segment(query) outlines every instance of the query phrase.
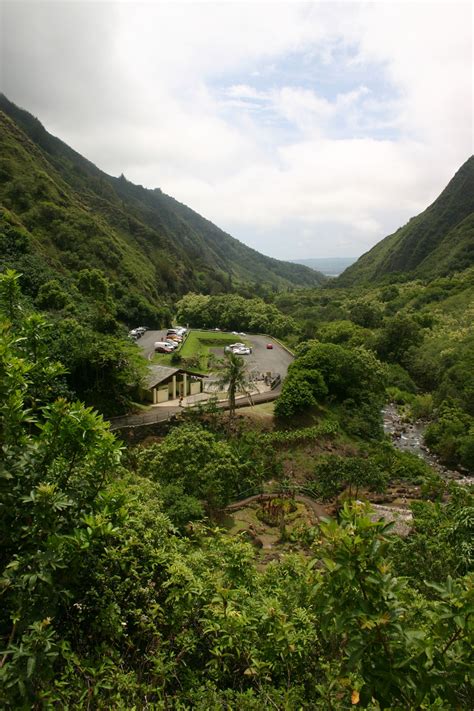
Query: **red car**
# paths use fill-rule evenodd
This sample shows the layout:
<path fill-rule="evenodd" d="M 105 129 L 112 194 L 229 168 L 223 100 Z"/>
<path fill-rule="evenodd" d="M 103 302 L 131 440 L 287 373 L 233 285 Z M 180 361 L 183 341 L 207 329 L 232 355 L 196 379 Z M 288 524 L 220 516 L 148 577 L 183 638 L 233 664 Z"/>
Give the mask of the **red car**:
<path fill-rule="evenodd" d="M 267 343 L 266 348 L 269 349 L 273 349 L 273 344 L 271 343 Z"/>

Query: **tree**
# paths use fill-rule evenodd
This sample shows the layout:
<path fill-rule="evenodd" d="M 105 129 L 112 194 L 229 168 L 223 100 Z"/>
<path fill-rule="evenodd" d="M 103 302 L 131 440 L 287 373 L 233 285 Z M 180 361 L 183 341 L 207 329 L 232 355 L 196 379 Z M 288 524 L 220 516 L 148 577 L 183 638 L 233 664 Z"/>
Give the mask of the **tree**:
<path fill-rule="evenodd" d="M 357 700 L 365 708 L 464 708 L 472 691 L 469 668 L 472 664 L 473 605 L 472 584 L 468 577 L 454 581 L 448 577 L 444 585 L 430 585 L 437 599 L 429 605 L 414 597 L 404 580 L 393 574 L 387 555 L 397 537 L 386 535 L 392 525 L 369 520 L 370 509 L 362 505 L 346 503 L 340 513 L 340 524 L 333 520 L 320 524 L 322 544 L 316 552 L 317 564 L 322 566 L 316 583 L 314 604 L 319 614 L 319 634 L 324 653 L 330 656 L 333 676 L 320 690 L 329 697 L 325 708 L 340 708 L 339 700 L 344 691 L 350 699 L 344 680 L 352 679 Z"/>
<path fill-rule="evenodd" d="M 290 418 L 307 410 L 312 407 L 316 406 L 327 393 L 327 389 L 322 376 L 318 371 L 304 371 L 296 370 L 288 375 L 283 384 L 282 391 L 275 404 L 275 416 L 282 418 Z"/>
<path fill-rule="evenodd" d="M 69 403 L 61 399 L 37 409 L 35 417 L 27 407 L 27 401 L 37 396 L 30 393 L 32 365 L 19 352 L 20 341 L 7 332 L 0 341 L 1 406 L 0 411 L 0 511 L 0 587 L 2 594 L 0 617 L 0 635 L 3 639 L 0 669 L 2 686 L 9 690 L 10 702 L 7 707 L 26 707 L 52 677 L 52 665 L 59 652 L 57 641 L 57 624 L 63 617 L 75 583 L 74 570 L 89 535 L 93 538 L 96 527 L 107 524 L 107 514 L 97 521 L 94 516 L 98 493 L 103 489 L 107 480 L 119 465 L 121 449 L 100 415 L 80 403 Z"/>
<path fill-rule="evenodd" d="M 422 327 L 416 322 L 414 318 L 407 314 L 400 313 L 393 317 L 386 319 L 377 340 L 376 346 L 379 357 L 389 362 L 397 362 L 403 365 L 407 363 L 407 354 L 410 348 L 419 346 L 423 342 L 424 335 Z"/>
<path fill-rule="evenodd" d="M 0 310 L 13 325 L 17 319 L 20 312 L 20 308 L 21 292 L 19 283 L 21 275 L 11 269 L 7 269 L 4 273 L 0 275 Z"/>
<path fill-rule="evenodd" d="M 345 457 L 329 455 L 318 460 L 314 474 L 316 487 L 322 499 L 330 499 L 346 489 L 349 498 L 358 497 L 360 488 L 365 488 L 379 492 L 384 490 L 388 478 L 376 461 L 372 459 L 363 459 L 359 457 Z"/>
<path fill-rule="evenodd" d="M 244 359 L 229 351 L 222 363 L 218 383 L 219 387 L 227 390 L 229 402 L 229 415 L 231 419 L 235 413 L 235 403 L 237 393 L 243 393 L 249 396 L 249 379 L 246 372 L 246 367 Z"/>
<path fill-rule="evenodd" d="M 39 308 L 60 311 L 70 302 L 70 298 L 67 292 L 63 288 L 57 279 L 53 279 L 41 285 L 36 299 L 36 303 Z"/>
<path fill-rule="evenodd" d="M 187 424 L 172 430 L 161 444 L 148 447 L 141 453 L 139 463 L 139 473 L 143 476 L 149 477 L 157 481 L 166 488 L 171 484 L 182 489 L 183 494 L 192 496 L 207 504 L 210 509 L 220 508 L 228 503 L 232 494 L 238 491 L 240 479 L 240 466 L 238 458 L 226 442 L 219 441 L 217 437 L 200 426 L 191 424 Z M 171 507 L 171 502 L 165 490 L 165 494 Z"/>
<path fill-rule="evenodd" d="M 379 327 L 382 321 L 382 310 L 376 305 L 361 301 L 355 303 L 350 309 L 350 318 L 353 323 L 366 328 L 375 328 Z"/>

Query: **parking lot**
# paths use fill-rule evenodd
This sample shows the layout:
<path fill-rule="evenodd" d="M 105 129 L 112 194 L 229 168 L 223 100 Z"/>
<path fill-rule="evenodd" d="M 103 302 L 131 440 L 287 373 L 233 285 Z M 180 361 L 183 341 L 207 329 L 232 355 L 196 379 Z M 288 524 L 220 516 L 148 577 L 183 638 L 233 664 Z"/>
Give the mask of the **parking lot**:
<path fill-rule="evenodd" d="M 248 334 L 244 337 L 236 335 L 235 342 L 242 341 L 250 342 L 252 346 L 252 353 L 242 357 L 246 363 L 249 375 L 260 375 L 269 372 L 274 374 L 279 373 L 283 379 L 286 375 L 289 364 L 293 361 L 293 357 L 290 353 L 271 338 L 265 336 Z M 150 358 L 154 353 L 154 343 L 158 341 L 162 341 L 166 335 L 167 329 L 157 331 L 147 331 L 137 342 L 144 352 L 145 357 Z M 219 357 L 224 357 L 224 348 L 216 348 L 212 350 Z M 272 342 L 273 348 L 268 350 L 266 346 Z"/>

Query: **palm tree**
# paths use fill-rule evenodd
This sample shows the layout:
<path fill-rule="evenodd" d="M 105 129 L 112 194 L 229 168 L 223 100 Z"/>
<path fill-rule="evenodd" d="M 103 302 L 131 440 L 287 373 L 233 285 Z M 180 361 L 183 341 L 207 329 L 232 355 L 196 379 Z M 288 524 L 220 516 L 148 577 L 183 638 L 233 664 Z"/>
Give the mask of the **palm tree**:
<path fill-rule="evenodd" d="M 235 402 L 237 393 L 242 392 L 250 396 L 248 389 L 250 383 L 246 371 L 244 359 L 229 351 L 226 355 L 225 360 L 221 361 L 221 369 L 220 376 L 218 380 L 218 384 L 220 388 L 227 390 L 229 402 L 229 415 L 231 419 L 235 413 Z"/>

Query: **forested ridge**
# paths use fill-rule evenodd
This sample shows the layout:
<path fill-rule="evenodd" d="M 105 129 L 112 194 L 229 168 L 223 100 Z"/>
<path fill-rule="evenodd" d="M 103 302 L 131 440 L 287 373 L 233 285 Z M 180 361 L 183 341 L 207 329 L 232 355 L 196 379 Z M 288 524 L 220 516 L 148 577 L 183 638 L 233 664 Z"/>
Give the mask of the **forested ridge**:
<path fill-rule="evenodd" d="M 183 709 L 244 711 L 309 709 L 469 709 L 473 699 L 474 423 L 474 268 L 450 257 L 445 221 L 436 223 L 436 250 L 446 250 L 442 273 L 404 274 L 345 286 L 340 281 L 316 288 L 274 281 L 256 290 L 236 276 L 213 292 L 208 279 L 220 273 L 215 264 L 189 284 L 168 233 L 153 226 L 157 196 L 119 178 L 99 211 L 98 184 L 107 195 L 111 184 L 92 165 L 85 169 L 71 156 L 78 176 L 64 178 L 69 153 L 30 117 L 22 115 L 31 138 L 4 116 L 1 186 L 3 223 L 0 280 L 0 707 L 8 709 Z M 167 325 L 174 321 L 232 331 L 263 331 L 281 339 L 296 353 L 276 402 L 237 412 L 221 412 L 211 402 L 159 426 L 112 434 L 106 417 L 138 408 L 138 390 L 147 366 L 138 346 L 126 337 L 129 324 Z M 389 402 L 397 407 L 405 426 L 423 421 L 425 446 L 438 457 L 436 467 L 383 434 L 382 408 Z M 222 363 L 221 380 L 229 394 L 246 385 L 241 358 Z M 203 219 L 176 205 L 173 220 L 182 215 L 191 248 Z M 151 259 L 149 250 L 175 268 L 171 287 Z M 130 242 L 130 223 L 139 231 L 143 252 Z M 111 228 L 110 204 L 114 220 L 128 220 L 128 228 Z M 461 212 L 469 195 L 454 191 Z M 127 216 L 117 208 L 120 193 L 127 202 Z M 95 190 L 86 187 L 96 170 Z M 107 241 L 107 255 L 94 248 Z M 131 219 L 131 204 L 141 218 Z"/>
<path fill-rule="evenodd" d="M 324 276 L 310 269 L 264 256 L 233 238 L 189 208 L 163 193 L 159 188 L 149 190 L 130 182 L 122 174 L 118 179 L 107 175 L 60 140 L 48 133 L 38 120 L 0 95 L 1 121 L 0 200 L 3 206 L 2 225 L 12 225 L 28 236 L 30 250 L 43 269 L 67 284 L 83 268 L 100 268 L 113 283 L 117 301 L 123 302 L 125 312 L 127 301 L 144 299 L 151 310 L 179 295 L 195 290 L 207 293 L 225 293 L 240 287 L 259 292 L 259 288 L 295 285 L 316 285 L 324 281 Z M 121 292 L 122 281 L 127 282 L 127 296 Z"/>

